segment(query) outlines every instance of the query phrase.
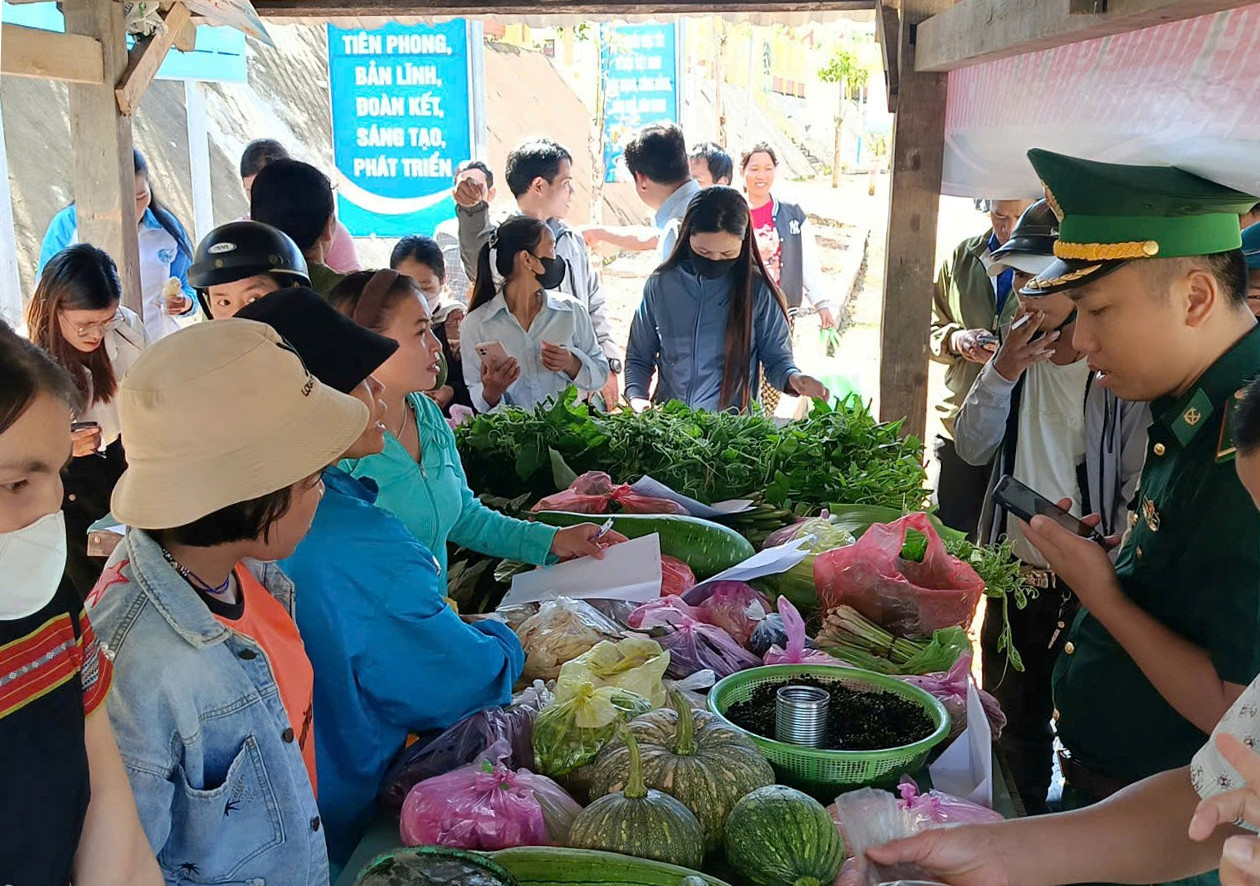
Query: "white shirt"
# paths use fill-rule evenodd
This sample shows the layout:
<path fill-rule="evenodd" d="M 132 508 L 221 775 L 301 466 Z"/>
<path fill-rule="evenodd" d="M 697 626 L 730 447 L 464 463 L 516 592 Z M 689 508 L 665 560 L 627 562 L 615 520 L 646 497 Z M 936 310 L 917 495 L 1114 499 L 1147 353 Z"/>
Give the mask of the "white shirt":
<path fill-rule="evenodd" d="M 105 348 L 115 377 L 119 382 L 138 358 L 146 345 L 145 327 L 134 312 L 120 305 L 118 309 L 123 321 L 105 335 L 101 347 Z M 101 403 L 91 403 L 77 419 L 84 421 L 96 421 L 100 426 L 102 437 L 102 448 L 111 444 L 121 435 L 116 396 L 112 400 Z"/>
<path fill-rule="evenodd" d="M 1220 733 L 1232 734 L 1254 751 L 1260 743 L 1260 677 L 1247 687 L 1215 728 L 1209 740 L 1193 758 L 1191 766 L 1192 785 L 1202 799 L 1247 786 L 1246 782 L 1224 758 L 1216 747 L 1215 738 Z M 1257 828 L 1249 824 L 1242 825 L 1254 832 Z"/>
<path fill-rule="evenodd" d="M 466 316 L 461 327 L 461 362 L 474 406 L 483 413 L 508 405 L 530 409 L 547 399 L 562 394 L 571 383 L 581 390 L 592 391 L 601 389 L 608 379 L 609 364 L 595 335 L 589 314 L 573 297 L 546 289 L 540 310 L 526 332 L 509 309 L 502 292 Z M 484 399 L 484 387 L 481 381 L 481 360 L 475 349 L 479 343 L 500 342 L 506 353 L 520 362 L 521 375 L 507 390 L 496 406 L 492 406 Z M 567 373 L 550 371 L 542 365 L 541 348 L 543 341 L 568 348 L 582 365 L 576 378 L 570 379 Z"/>
<path fill-rule="evenodd" d="M 1081 360 L 1063 367 L 1046 361 L 1027 368 L 1019 407 L 1017 444 L 1013 476 L 1053 502 L 1066 498 L 1072 499 L 1074 512 L 1078 514 L 1082 502 L 1076 468 L 1085 456 L 1085 429 L 1084 406 L 1086 383 L 1089 372 L 1087 361 Z M 1021 561 L 1040 568 L 1046 568 L 1045 558 L 1024 538 L 1015 517 L 1007 515 L 1007 531 L 1015 554 Z"/>

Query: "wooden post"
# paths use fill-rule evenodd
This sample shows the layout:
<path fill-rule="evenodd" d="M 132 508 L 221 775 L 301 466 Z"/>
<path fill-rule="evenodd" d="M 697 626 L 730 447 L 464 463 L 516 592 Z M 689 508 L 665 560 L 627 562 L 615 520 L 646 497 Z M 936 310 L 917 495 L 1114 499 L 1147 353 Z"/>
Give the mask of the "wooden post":
<path fill-rule="evenodd" d="M 194 80 L 184 81 L 187 138 L 189 152 L 194 218 L 194 245 L 202 240 L 214 226 L 210 154 L 206 109 L 199 82 Z"/>
<path fill-rule="evenodd" d="M 944 148 L 944 126 L 947 83 L 946 75 L 917 73 L 914 69 L 914 49 L 912 38 L 916 24 L 949 5 L 948 0 L 903 0 L 897 39 L 899 66 L 897 108 L 893 132 L 890 195 L 881 330 L 880 415 L 883 420 L 905 419 L 905 432 L 922 438 L 925 432 L 928 388 L 928 350 L 931 319 L 936 240 Z"/>
<path fill-rule="evenodd" d="M 4 137 L 3 118 L 0 114 L 0 317 L 14 329 L 22 324 L 24 303 L 17 259 L 16 239 L 7 161 L 7 150 Z"/>
<path fill-rule="evenodd" d="M 123 304 L 143 316 L 139 269 L 131 121 L 118 108 L 114 89 L 128 67 L 123 4 L 109 0 L 63 0 L 66 32 L 99 39 L 103 55 L 104 83 L 96 85 L 70 83 L 69 103 L 74 164 L 74 190 L 79 241 L 92 243 L 108 252 L 116 261 L 123 286 Z"/>
<path fill-rule="evenodd" d="M 725 20 L 720 16 L 714 16 L 713 21 L 715 50 L 713 71 L 714 77 L 714 102 L 717 125 L 717 142 L 722 148 L 727 148 L 727 119 L 724 103 L 724 87 L 726 74 L 725 55 L 727 43 L 727 32 Z"/>

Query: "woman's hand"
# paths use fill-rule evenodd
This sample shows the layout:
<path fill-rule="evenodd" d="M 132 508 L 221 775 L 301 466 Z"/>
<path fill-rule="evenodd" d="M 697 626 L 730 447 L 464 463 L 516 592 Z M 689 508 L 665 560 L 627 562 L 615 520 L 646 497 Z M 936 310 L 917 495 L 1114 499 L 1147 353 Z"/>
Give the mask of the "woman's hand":
<path fill-rule="evenodd" d="M 997 345 L 984 337 L 991 335 L 988 330 L 980 329 L 958 330 L 953 333 L 948 344 L 951 351 L 969 361 L 981 364 L 987 363 L 993 356 Z"/>
<path fill-rule="evenodd" d="M 447 339 L 447 343 L 453 355 L 459 357 L 461 348 L 461 326 L 465 315 L 462 309 L 454 309 L 450 313 L 444 323 Z"/>
<path fill-rule="evenodd" d="M 789 381 L 789 385 L 798 396 L 814 399 L 828 400 L 830 396 L 828 389 L 816 379 L 810 376 L 798 373 L 792 376 Z"/>
<path fill-rule="evenodd" d="M 543 341 L 541 347 L 541 353 L 543 366 L 550 371 L 557 372 L 562 372 L 568 375 L 571 379 L 575 379 L 581 370 L 581 362 L 568 348 Z"/>
<path fill-rule="evenodd" d="M 992 825 L 956 825 L 929 829 L 914 836 L 869 849 L 865 858 L 847 862 L 839 880 L 840 886 L 862 886 L 870 882 L 866 872 L 868 860 L 883 865 L 913 865 L 925 871 L 925 878 L 956 886 L 1010 886 L 1010 876 Z"/>
<path fill-rule="evenodd" d="M 601 535 L 601 526 L 591 523 L 560 529 L 555 535 L 550 552 L 560 560 L 568 560 L 591 555 L 597 559 L 602 559 L 604 548 L 627 541 L 627 538 L 616 532 L 610 530 Z"/>
<path fill-rule="evenodd" d="M 649 399 L 636 397 L 629 400 L 631 408 L 636 414 L 640 414 L 646 411 L 652 407 L 652 403 Z"/>
<path fill-rule="evenodd" d="M 72 442 L 72 453 L 74 457 L 81 457 L 95 455 L 99 451 L 103 437 L 99 426 L 78 429 L 71 432 Z"/>
<path fill-rule="evenodd" d="M 483 386 L 483 396 L 487 403 L 493 406 L 497 405 L 508 388 L 519 379 L 521 371 L 519 362 L 514 358 L 510 358 L 492 366 L 483 361 L 481 365 L 481 378 Z"/>
<path fill-rule="evenodd" d="M 1054 352 L 1052 347 L 1061 335 L 1056 331 L 1041 337 L 1036 337 L 1042 326 L 1045 314 L 1035 311 L 1017 328 L 1014 324 L 992 359 L 994 368 L 1007 382 L 1015 382 L 1030 366 L 1050 360 Z"/>
<path fill-rule="evenodd" d="M 1188 836 L 1197 841 L 1205 840 L 1220 826 L 1236 826 L 1242 823 L 1260 827 L 1260 757 L 1230 733 L 1221 733 L 1215 737 L 1216 747 L 1224 758 L 1247 781 L 1247 787 L 1213 796 L 1200 803 L 1190 823 Z M 1260 882 L 1260 839 L 1252 835 L 1235 835 L 1225 841 L 1220 868 L 1221 886 L 1244 886 Z"/>
<path fill-rule="evenodd" d="M 166 314 L 176 316 L 181 315 L 192 307 L 191 300 L 184 293 L 179 279 L 171 276 L 162 287 L 163 309 Z"/>

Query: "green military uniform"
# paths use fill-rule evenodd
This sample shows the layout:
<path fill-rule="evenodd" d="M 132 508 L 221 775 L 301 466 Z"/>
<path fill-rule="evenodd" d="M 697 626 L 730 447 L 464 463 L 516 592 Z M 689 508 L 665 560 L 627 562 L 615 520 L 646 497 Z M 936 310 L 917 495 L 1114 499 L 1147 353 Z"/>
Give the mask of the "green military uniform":
<path fill-rule="evenodd" d="M 1147 455 L 1130 523 L 1115 570 L 1124 592 L 1146 612 L 1208 653 L 1221 680 L 1246 686 L 1260 671 L 1260 515 L 1235 473 L 1230 423 L 1234 402 L 1244 385 L 1260 373 L 1260 331 L 1257 327 L 1226 352 L 1181 397 L 1165 396 L 1153 402 Z M 1241 246 L 1237 216 L 1256 200 L 1177 169 L 1094 163 L 1034 150 L 1029 154 L 1061 223 L 1055 263 L 1023 289 L 1025 297 L 1064 291 L 1102 278 L 1130 260 L 1225 253 Z M 1162 771 L 1186 766 L 1208 737 L 1174 710 L 1098 620 L 1083 608 L 1076 619 L 1052 677 L 1058 733 L 1074 764 L 1097 782 L 1130 783 Z M 1064 808 L 1089 803 L 1088 786 L 1075 785 L 1069 768 Z"/>
<path fill-rule="evenodd" d="M 311 287 L 327 300 L 335 288 L 346 276 L 335 271 L 322 264 L 312 263 L 308 264 Z"/>

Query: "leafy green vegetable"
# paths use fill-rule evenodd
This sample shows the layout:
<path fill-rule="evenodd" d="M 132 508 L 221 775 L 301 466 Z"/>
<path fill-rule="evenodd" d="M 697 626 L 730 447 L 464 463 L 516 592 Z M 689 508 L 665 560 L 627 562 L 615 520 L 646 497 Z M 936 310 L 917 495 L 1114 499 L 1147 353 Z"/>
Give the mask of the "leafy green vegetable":
<path fill-rule="evenodd" d="M 908 529 L 900 556 L 905 560 L 918 563 L 922 563 L 926 555 L 928 542 L 927 536 L 915 529 Z"/>
<path fill-rule="evenodd" d="M 1013 556 L 1010 540 L 1005 539 L 995 547 L 975 545 L 965 539 L 957 540 L 946 540 L 946 547 L 950 554 L 969 564 L 985 582 L 985 592 L 991 606 L 999 599 L 1002 606 L 1003 626 L 998 643 L 998 652 L 1006 652 L 1011 667 L 1020 672 L 1024 670 L 1021 656 L 1014 645 L 1009 618 L 1009 607 L 1013 599 L 1017 608 L 1022 610 L 1031 598 L 1036 598 L 1037 590 L 1026 583 L 1020 573 L 1020 562 Z"/>

